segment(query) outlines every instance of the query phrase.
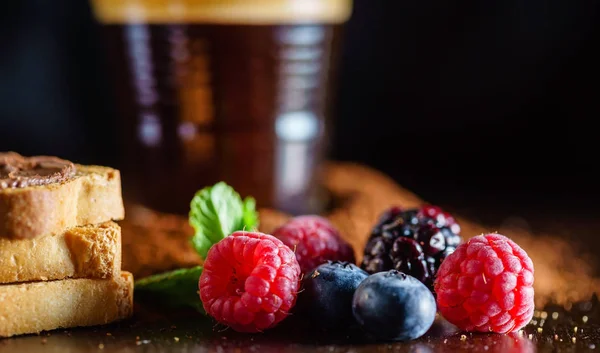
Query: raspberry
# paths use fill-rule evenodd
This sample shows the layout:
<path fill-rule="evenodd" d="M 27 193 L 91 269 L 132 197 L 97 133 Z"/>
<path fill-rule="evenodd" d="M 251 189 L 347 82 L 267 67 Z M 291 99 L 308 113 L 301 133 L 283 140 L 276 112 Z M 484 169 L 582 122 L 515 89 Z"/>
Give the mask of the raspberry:
<path fill-rule="evenodd" d="M 199 281 L 200 295 L 205 311 L 217 321 L 239 332 L 259 332 L 275 326 L 284 319 L 295 304 L 299 286 L 300 268 L 292 250 L 273 236 L 257 232 L 237 231 L 211 247 L 204 262 L 204 269 Z"/>
<path fill-rule="evenodd" d="M 293 218 L 274 231 L 273 235 L 279 239 L 285 244 L 295 251 L 296 257 L 303 273 L 308 273 L 318 266 L 328 261 L 339 261 L 355 263 L 355 259 L 354 252 L 351 246 L 341 238 L 338 232 L 328 220 L 320 216 L 308 215 Z"/>
<path fill-rule="evenodd" d="M 412 276 L 424 283 L 431 289 L 433 285 L 433 280 L 442 261 L 455 250 L 462 240 L 459 234 L 460 228 L 453 217 L 436 206 L 427 205 L 417 209 L 404 210 L 398 207 L 393 207 L 384 212 L 373 229 L 364 251 L 363 261 L 361 267 L 371 274 L 394 269 Z"/>
<path fill-rule="evenodd" d="M 534 270 L 532 261 L 524 250 L 511 240 L 501 234 L 488 234 L 474 237 L 460 246 L 441 264 L 435 284 L 438 308 L 443 317 L 461 329 L 467 331 L 506 333 L 518 330 L 525 326 L 532 318 L 534 309 L 534 290 L 532 286 L 534 281 Z"/>

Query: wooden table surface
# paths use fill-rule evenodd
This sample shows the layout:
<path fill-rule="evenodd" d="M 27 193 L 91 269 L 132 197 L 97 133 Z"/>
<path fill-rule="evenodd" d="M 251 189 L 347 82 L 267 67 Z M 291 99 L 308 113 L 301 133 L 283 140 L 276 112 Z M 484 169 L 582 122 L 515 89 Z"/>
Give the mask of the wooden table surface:
<path fill-rule="evenodd" d="M 169 310 L 151 302 L 137 302 L 134 317 L 127 321 L 107 326 L 61 330 L 0 340 L 0 352 L 165 352 L 435 352 L 592 352 L 600 350 L 600 305 L 594 293 L 598 288 L 597 259 L 593 252 L 600 242 L 596 235 L 600 230 L 600 223 L 595 220 L 529 212 L 528 219 L 515 218 L 509 210 L 493 210 L 498 215 L 497 222 L 482 227 L 480 223 L 463 220 L 470 237 L 481 229 L 497 229 L 512 235 L 532 256 L 536 270 L 536 311 L 533 321 L 521 331 L 509 335 L 489 334 L 464 334 L 439 317 L 429 332 L 418 340 L 407 342 L 375 342 L 359 333 L 351 332 L 340 336 L 313 332 L 308 324 L 288 319 L 279 327 L 261 334 L 241 334 L 214 326 L 211 320 L 194 313 Z M 415 205 L 423 201 L 372 171 L 342 164 L 329 171 L 328 180 L 335 194 L 344 195 L 345 204 L 340 212 L 332 212 L 328 215 L 355 247 L 360 249 L 365 240 L 362 235 L 379 212 L 391 204 Z M 199 259 L 185 249 L 188 235 L 165 232 L 155 235 L 144 234 L 130 222 L 123 225 L 124 250 L 124 268 L 133 271 L 137 278 L 150 273 L 196 263 Z M 285 215 L 280 215 L 273 211 L 263 210 L 261 214 L 262 230 L 267 231 L 285 219 Z M 375 180 L 373 188 L 369 190 L 369 183 L 359 183 L 359 191 L 337 186 L 353 182 L 345 179 Z M 477 215 L 478 210 L 462 204 L 449 204 L 444 207 L 451 209 L 464 209 L 464 214 Z M 165 222 L 148 222 L 146 214 L 137 220 L 156 228 L 164 227 Z M 171 226 L 184 224 L 186 220 L 173 218 L 167 221 Z M 164 253 L 156 254 L 166 240 L 172 245 Z M 151 256 L 149 260 L 140 255 L 145 252 Z M 129 214 L 129 219 L 139 217 Z"/>

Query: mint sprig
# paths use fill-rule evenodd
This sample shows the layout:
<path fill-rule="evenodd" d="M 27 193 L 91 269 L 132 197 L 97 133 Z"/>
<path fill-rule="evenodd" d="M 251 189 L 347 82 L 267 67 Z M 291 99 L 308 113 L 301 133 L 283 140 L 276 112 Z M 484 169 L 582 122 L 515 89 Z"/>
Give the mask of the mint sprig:
<path fill-rule="evenodd" d="M 255 199 L 251 197 L 247 197 L 243 202 L 243 210 L 242 223 L 241 228 L 248 230 L 254 230 L 258 228 L 259 222 L 258 213 L 256 210 L 256 204 Z"/>
<path fill-rule="evenodd" d="M 135 290 L 148 295 L 165 297 L 165 303 L 173 307 L 192 307 L 204 314 L 202 303 L 199 298 L 198 289 L 198 281 L 203 269 L 202 265 L 191 268 L 185 268 L 146 277 L 135 282 Z"/>
<path fill-rule="evenodd" d="M 230 186 L 223 182 L 220 182 L 211 187 L 207 187 L 197 192 L 191 202 L 191 209 L 189 215 L 189 222 L 195 231 L 192 241 L 193 246 L 202 258 L 206 258 L 209 249 L 216 243 L 235 231 L 245 229 L 249 230 L 254 229 L 258 226 L 258 215 L 255 209 L 255 201 L 251 198 L 247 198 L 243 201 L 238 193 Z"/>
<path fill-rule="evenodd" d="M 223 182 L 219 182 L 213 186 L 203 188 L 196 193 L 190 204 L 189 222 L 195 231 L 191 241 L 193 247 L 204 260 L 210 248 L 225 237 L 238 230 L 255 230 L 259 224 L 259 218 L 256 209 L 256 202 L 252 197 L 248 197 L 243 200 L 237 192 L 230 186 Z M 202 265 L 193 268 L 181 269 L 145 277 L 135 282 L 135 289 L 141 293 L 161 297 L 171 306 L 183 306 L 192 307 L 204 314 L 203 307 L 198 294 L 198 283 L 202 270 Z"/>

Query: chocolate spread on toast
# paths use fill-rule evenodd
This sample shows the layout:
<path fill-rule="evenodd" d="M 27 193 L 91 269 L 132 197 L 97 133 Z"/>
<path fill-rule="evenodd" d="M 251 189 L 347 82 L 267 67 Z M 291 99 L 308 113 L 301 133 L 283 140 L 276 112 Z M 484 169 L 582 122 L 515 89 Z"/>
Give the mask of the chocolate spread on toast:
<path fill-rule="evenodd" d="M 39 186 L 63 182 L 68 180 L 75 176 L 76 168 L 72 162 L 55 157 L 47 156 L 43 156 L 25 157 L 13 152 L 0 153 L 0 189 L 17 188 L 23 188 L 31 186 Z"/>

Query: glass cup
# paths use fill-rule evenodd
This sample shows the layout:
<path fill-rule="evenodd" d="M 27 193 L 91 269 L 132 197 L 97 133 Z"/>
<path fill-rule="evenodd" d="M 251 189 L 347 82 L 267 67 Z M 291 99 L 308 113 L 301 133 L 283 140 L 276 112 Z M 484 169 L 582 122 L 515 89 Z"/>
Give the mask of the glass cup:
<path fill-rule="evenodd" d="M 341 30 L 353 10 L 351 0 L 90 0 L 102 32 L 118 109 L 124 194 L 126 199 L 159 211 L 186 214 L 195 191 L 222 180 L 233 186 L 242 196 L 253 195 L 259 206 L 274 207 L 293 214 L 319 212 L 323 206 L 323 195 L 319 187 L 318 170 L 327 153 L 327 129 Z"/>

